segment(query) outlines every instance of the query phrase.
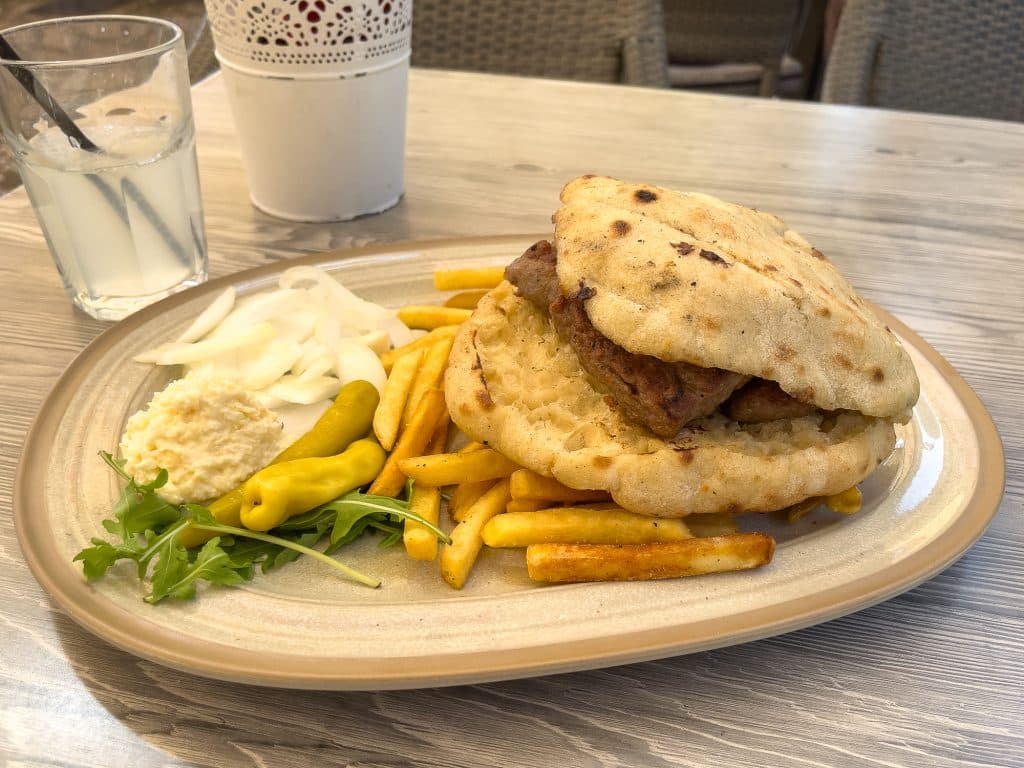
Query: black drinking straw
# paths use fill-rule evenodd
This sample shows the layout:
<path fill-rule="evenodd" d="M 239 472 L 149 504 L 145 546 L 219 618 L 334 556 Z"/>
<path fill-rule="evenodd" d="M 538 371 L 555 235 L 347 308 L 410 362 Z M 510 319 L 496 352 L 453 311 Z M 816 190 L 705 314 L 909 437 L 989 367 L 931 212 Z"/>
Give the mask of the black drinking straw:
<path fill-rule="evenodd" d="M 20 66 L 10 67 L 10 72 L 58 126 L 62 132 L 80 148 L 90 152 L 97 152 L 101 149 L 84 134 L 63 108 L 59 105 L 45 87 L 28 68 Z M 0 58 L 15 62 L 23 61 L 22 57 L 18 54 L 5 38 L 0 33 Z"/>

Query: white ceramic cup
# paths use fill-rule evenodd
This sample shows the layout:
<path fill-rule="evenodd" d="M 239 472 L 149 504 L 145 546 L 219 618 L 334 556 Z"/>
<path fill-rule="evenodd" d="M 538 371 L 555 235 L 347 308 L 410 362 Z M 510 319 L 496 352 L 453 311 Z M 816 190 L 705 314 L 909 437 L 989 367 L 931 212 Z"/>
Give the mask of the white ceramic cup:
<path fill-rule="evenodd" d="M 331 0 L 206 0 L 219 61 L 244 159 L 252 204 L 273 216 L 302 221 L 340 221 L 387 210 L 398 202 L 404 190 L 405 134 L 412 0 L 354 0 L 342 3 Z"/>

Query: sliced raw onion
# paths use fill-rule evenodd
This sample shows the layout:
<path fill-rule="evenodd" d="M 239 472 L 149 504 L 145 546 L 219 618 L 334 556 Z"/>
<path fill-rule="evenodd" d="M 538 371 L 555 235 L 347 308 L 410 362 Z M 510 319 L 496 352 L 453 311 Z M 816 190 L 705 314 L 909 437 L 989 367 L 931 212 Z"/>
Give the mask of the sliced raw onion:
<path fill-rule="evenodd" d="M 174 342 L 143 352 L 135 358 L 139 362 L 185 366 L 187 371 L 196 371 L 232 381 L 257 394 L 263 403 L 274 408 L 290 404 L 309 404 L 333 397 L 344 383 L 363 378 L 381 390 L 387 378 L 379 358 L 390 346 L 408 344 L 415 336 L 396 316 L 396 312 L 358 297 L 321 269 L 309 266 L 292 267 L 282 272 L 276 289 L 237 299 L 234 287 L 221 293 Z"/>
<path fill-rule="evenodd" d="M 196 341 L 207 335 L 226 318 L 234 306 L 236 298 L 236 289 L 232 286 L 221 293 L 190 325 L 175 341 L 179 343 L 188 343 Z"/>
<path fill-rule="evenodd" d="M 310 404 L 335 397 L 343 384 L 336 377 L 321 377 L 299 382 L 298 377 L 288 374 L 279 379 L 275 384 L 255 394 L 277 399 L 283 402 L 303 404 Z"/>
<path fill-rule="evenodd" d="M 136 362 L 151 363 L 162 365 L 178 365 L 196 363 L 231 351 L 238 348 L 270 341 L 275 335 L 275 329 L 271 323 L 265 322 L 250 327 L 236 334 L 214 339 L 210 338 L 192 343 L 171 343 L 134 357 Z"/>
<path fill-rule="evenodd" d="M 364 380 L 369 382 L 377 388 L 379 393 L 383 393 L 383 389 L 387 379 L 387 374 L 378 356 L 368 347 L 354 340 L 344 340 L 339 346 L 338 353 L 337 372 L 342 385 L 358 380 Z"/>

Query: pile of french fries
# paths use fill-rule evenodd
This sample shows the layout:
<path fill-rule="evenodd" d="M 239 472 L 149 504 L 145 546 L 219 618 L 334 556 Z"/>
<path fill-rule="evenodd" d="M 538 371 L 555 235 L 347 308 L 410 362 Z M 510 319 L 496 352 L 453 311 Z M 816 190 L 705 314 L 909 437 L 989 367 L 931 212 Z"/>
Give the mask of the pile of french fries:
<path fill-rule="evenodd" d="M 427 332 L 408 345 L 385 352 L 381 358 L 388 376 L 373 422 L 375 435 L 390 456 L 368 492 L 397 497 L 412 479 L 410 509 L 430 522 L 450 529 L 451 543 L 440 545 L 433 533 L 418 523 L 406 522 L 403 539 L 408 557 L 422 561 L 439 561 L 441 577 L 455 589 L 463 588 L 483 548 L 524 548 L 529 578 L 542 582 L 566 582 L 658 579 L 755 568 L 770 563 L 776 542 L 764 533 L 739 533 L 733 516 L 704 514 L 681 519 L 660 519 L 633 513 L 615 505 L 605 491 L 574 489 L 517 465 L 494 449 L 473 442 L 454 452 L 447 451 L 454 433 L 443 392 L 445 370 L 458 326 L 469 317 L 480 298 L 503 279 L 503 267 L 436 270 L 435 287 L 440 291 L 456 291 L 441 305 L 405 306 L 398 317 L 411 328 Z M 860 490 L 854 488 L 832 497 L 811 499 L 783 512 L 792 523 L 822 504 L 848 515 L 860 509 Z"/>

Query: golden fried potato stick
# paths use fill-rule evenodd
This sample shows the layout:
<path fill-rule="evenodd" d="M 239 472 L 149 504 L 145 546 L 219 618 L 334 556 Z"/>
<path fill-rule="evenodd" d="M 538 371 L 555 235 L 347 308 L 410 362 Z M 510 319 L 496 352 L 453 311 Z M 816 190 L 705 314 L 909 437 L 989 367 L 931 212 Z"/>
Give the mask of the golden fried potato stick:
<path fill-rule="evenodd" d="M 490 289 L 496 287 L 504 278 L 505 268 L 500 266 L 489 267 L 444 269 L 434 270 L 434 285 L 437 290 L 442 291 L 480 289 Z"/>
<path fill-rule="evenodd" d="M 529 512 L 552 507 L 552 502 L 548 500 L 518 499 L 512 498 L 506 506 L 506 512 L 510 513 L 525 512 Z"/>
<path fill-rule="evenodd" d="M 825 497 L 824 502 L 827 507 L 834 512 L 846 515 L 854 514 L 861 510 L 862 502 L 862 493 L 858 487 L 854 486 L 840 493 Z"/>
<path fill-rule="evenodd" d="M 406 520 L 403 529 L 403 543 L 409 557 L 414 560 L 431 561 L 436 558 L 438 550 L 438 542 L 435 534 L 416 521 Z M 409 510 L 431 523 L 437 525 L 440 515 L 440 504 L 441 500 L 440 489 L 436 487 L 414 484 L 410 498 Z"/>
<path fill-rule="evenodd" d="M 490 480 L 475 482 L 459 483 L 453 490 L 448 499 L 447 511 L 454 522 L 460 522 L 465 511 L 495 483 Z M 486 448 L 482 443 L 474 441 L 467 444 L 458 450 L 457 454 L 466 454 Z"/>
<path fill-rule="evenodd" d="M 382 364 L 387 372 L 390 372 L 395 362 L 401 357 L 418 349 L 423 350 L 434 344 L 443 338 L 454 337 L 458 330 L 459 325 L 452 325 L 437 328 L 405 345 L 384 352 L 380 357 Z"/>
<path fill-rule="evenodd" d="M 523 547 L 540 543 L 585 544 L 642 544 L 656 542 L 685 540 L 694 537 L 682 519 L 661 519 L 633 513 L 623 509 L 594 509 L 586 507 L 562 507 L 520 512 L 507 512 L 490 520 L 481 533 L 484 541 L 489 547 Z"/>
<path fill-rule="evenodd" d="M 438 551 L 436 535 L 417 521 L 405 520 L 403 528 L 403 543 L 410 558 L 416 560 L 435 560 Z M 414 483 L 410 497 L 410 510 L 436 526 L 440 516 L 441 496 L 439 488 Z M 427 454 L 441 453 L 446 447 L 449 428 L 452 421 L 445 410 L 426 449 Z"/>
<path fill-rule="evenodd" d="M 447 447 L 448 435 L 451 424 L 450 413 L 445 409 L 440 416 L 434 432 L 424 452 L 425 455 L 433 455 L 443 453 Z"/>
<path fill-rule="evenodd" d="M 456 485 L 448 499 L 448 512 L 453 521 L 461 522 L 469 508 L 488 490 L 495 484 L 494 479 L 475 482 L 463 483 Z"/>
<path fill-rule="evenodd" d="M 527 570 L 531 579 L 544 582 L 622 581 L 661 579 L 749 569 L 763 566 L 771 561 L 775 546 L 774 538 L 762 533 L 744 533 L 708 538 L 693 538 L 682 541 L 619 545 L 601 544 L 537 544 L 526 547 Z"/>
<path fill-rule="evenodd" d="M 399 467 L 405 475 L 420 483 L 437 486 L 453 485 L 461 483 L 493 480 L 509 476 L 518 468 L 516 464 L 493 449 L 486 448 L 466 454 L 451 453 L 403 458 L 399 463 Z"/>
<path fill-rule="evenodd" d="M 739 530 L 734 516 L 724 513 L 709 513 L 707 514 L 696 514 L 685 517 L 685 522 L 695 537 L 712 537 L 733 534 Z"/>
<path fill-rule="evenodd" d="M 477 305 L 482 297 L 489 291 L 485 289 L 477 289 L 462 292 L 454 295 L 445 300 L 444 305 L 446 307 L 469 309 L 474 309 Z"/>
<path fill-rule="evenodd" d="M 402 459 L 423 454 L 431 440 L 440 421 L 449 418 L 443 392 L 439 389 L 429 389 L 421 399 L 413 418 L 403 432 L 380 473 L 369 488 L 369 494 L 395 497 L 400 493 L 406 483 L 406 477 L 399 468 L 399 463 Z"/>
<path fill-rule="evenodd" d="M 470 317 L 473 310 L 432 305 L 408 305 L 399 309 L 397 314 L 399 319 L 410 328 L 430 330 L 447 325 L 460 324 Z"/>
<path fill-rule="evenodd" d="M 385 384 L 381 398 L 373 418 L 373 431 L 384 450 L 390 451 L 394 446 L 410 392 L 424 353 L 421 348 L 399 358 L 395 363 Z"/>
<path fill-rule="evenodd" d="M 443 337 L 424 350 L 423 358 L 410 389 L 402 419 L 403 428 L 407 425 L 424 392 L 431 388 L 441 388 L 451 349 L 453 345 L 454 337 Z"/>
<path fill-rule="evenodd" d="M 525 499 L 552 502 L 581 503 L 611 500 L 608 491 L 598 490 L 580 490 L 571 488 L 550 477 L 546 477 L 526 469 L 520 469 L 513 473 L 510 479 L 510 491 L 513 499 Z"/>
<path fill-rule="evenodd" d="M 823 501 L 823 497 L 811 497 L 784 509 L 787 523 L 795 523 L 819 507 Z"/>
<path fill-rule="evenodd" d="M 831 511 L 846 515 L 851 515 L 859 512 L 862 506 L 862 493 L 856 485 L 839 493 L 828 496 L 821 496 L 811 497 L 788 507 L 780 511 L 785 515 L 787 523 L 795 523 L 822 505 L 827 506 Z"/>
<path fill-rule="evenodd" d="M 444 546 L 440 556 L 441 577 L 455 589 L 461 589 L 478 557 L 483 544 L 481 532 L 486 523 L 496 515 L 502 513 L 509 499 L 508 480 L 506 478 L 499 481 L 473 504 L 462 521 L 451 531 L 451 544 Z"/>

